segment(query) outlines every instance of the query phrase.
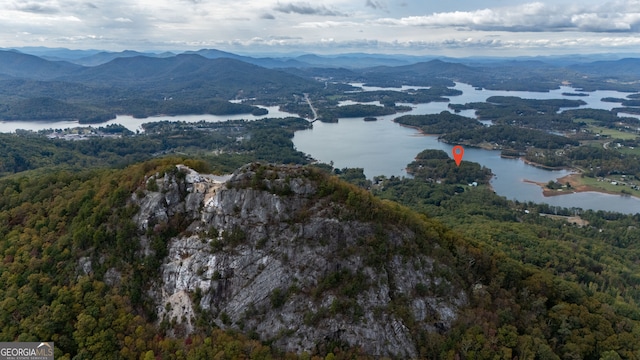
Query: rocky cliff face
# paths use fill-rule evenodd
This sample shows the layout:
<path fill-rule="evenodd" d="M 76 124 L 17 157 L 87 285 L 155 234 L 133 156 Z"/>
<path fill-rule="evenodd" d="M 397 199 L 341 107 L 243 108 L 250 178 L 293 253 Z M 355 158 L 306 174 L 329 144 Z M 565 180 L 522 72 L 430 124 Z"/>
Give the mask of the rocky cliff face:
<path fill-rule="evenodd" d="M 168 253 L 162 264 L 158 282 L 151 290 L 159 318 L 169 333 L 190 332 L 216 325 L 222 328 L 236 328 L 289 351 L 313 351 L 328 344 L 361 347 L 366 353 L 382 356 L 417 357 L 415 335 L 416 331 L 437 331 L 447 328 L 455 318 L 459 307 L 466 303 L 467 296 L 446 265 L 413 245 L 418 235 L 407 227 L 361 219 L 358 215 L 367 206 L 337 200 L 315 172 L 308 168 L 251 164 L 240 169 L 228 178 L 217 178 L 180 165 L 177 171 L 154 175 L 132 199 L 140 208 L 134 219 L 140 230 L 148 234 L 170 225 L 173 218 L 180 217 L 183 229 L 167 243 Z M 143 254 L 153 253 L 146 235 L 141 240 Z"/>

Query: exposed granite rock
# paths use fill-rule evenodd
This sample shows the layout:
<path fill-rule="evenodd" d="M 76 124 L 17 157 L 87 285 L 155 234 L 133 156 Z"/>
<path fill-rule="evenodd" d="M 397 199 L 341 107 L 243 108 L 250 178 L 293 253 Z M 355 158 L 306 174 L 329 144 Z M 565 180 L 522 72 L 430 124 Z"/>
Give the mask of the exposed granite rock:
<path fill-rule="evenodd" d="M 390 253 L 384 261 L 373 262 L 370 254 L 376 250 L 367 244 L 382 233 L 391 247 L 404 245 L 416 237 L 411 230 L 398 226 L 387 226 L 381 230 L 379 225 L 349 217 L 345 206 L 318 195 L 319 189 L 305 167 L 250 164 L 238 170 L 231 177 L 218 178 L 181 166 L 176 171 L 152 177 L 155 192 L 144 188 L 145 197 L 131 197 L 140 207 L 134 219 L 142 233 L 163 226 L 176 216 L 182 216 L 188 224 L 185 231 L 168 242 L 168 253 L 161 268 L 160 281 L 149 294 L 155 299 L 158 318 L 187 333 L 197 331 L 196 318 L 205 316 L 220 327 L 250 331 L 288 351 L 313 351 L 327 342 L 361 347 L 367 353 L 379 356 L 418 357 L 416 342 L 406 322 L 409 315 L 419 329 L 431 331 L 448 327 L 455 318 L 457 309 L 468 301 L 465 292 L 450 280 L 435 275 L 434 268 L 445 273 L 446 267 L 423 253 L 403 254 Z M 143 235 L 141 254 L 148 254 L 152 251 Z M 408 315 L 400 315 L 399 307 L 409 308 Z"/>

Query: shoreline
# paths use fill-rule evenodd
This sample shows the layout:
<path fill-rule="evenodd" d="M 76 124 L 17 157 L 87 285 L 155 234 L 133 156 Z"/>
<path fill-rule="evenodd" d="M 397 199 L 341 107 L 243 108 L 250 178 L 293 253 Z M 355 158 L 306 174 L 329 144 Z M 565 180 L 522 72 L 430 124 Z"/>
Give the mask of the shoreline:
<path fill-rule="evenodd" d="M 548 184 L 526 179 L 521 180 L 524 182 L 538 185 L 542 190 L 544 197 L 550 197 L 585 192 L 595 192 L 605 194 L 639 198 L 640 200 L 640 195 L 608 190 L 598 187 L 586 184 L 581 180 L 582 176 L 582 172 L 575 168 L 564 166 L 554 167 L 548 166 L 525 159 L 523 156 L 506 156 L 501 154 L 501 158 L 517 159 L 521 159 L 525 164 L 550 171 L 568 170 L 572 173 L 556 179 L 556 182 L 563 184 L 570 183 L 570 188 L 564 187 L 558 190 L 549 189 L 545 186 Z M 448 142 L 444 141 L 439 138 L 440 134 L 426 134 L 420 127 L 397 123 L 401 126 L 416 130 L 422 136 L 438 136 L 438 140 L 449 145 L 453 145 Z M 495 148 L 489 143 L 484 142 L 479 144 L 471 145 L 463 143 L 459 145 L 488 150 L 500 150 Z M 487 184 L 490 189 L 495 192 L 490 181 Z"/>
<path fill-rule="evenodd" d="M 548 170 L 554 171 L 561 170 L 566 170 L 575 171 L 575 169 L 569 167 L 561 166 L 556 167 L 548 166 L 528 160 L 523 157 L 513 157 L 516 158 L 520 158 L 526 164 L 543 169 Z"/>
<path fill-rule="evenodd" d="M 625 194 L 618 192 L 611 191 L 585 184 L 580 180 L 582 174 L 578 172 L 571 173 L 555 180 L 559 183 L 564 184 L 568 182 L 571 186 L 571 188 L 562 188 L 561 191 L 549 189 L 546 187 L 547 183 L 537 182 L 532 180 L 524 179 L 524 182 L 537 185 L 541 187 L 543 192 L 543 197 L 548 197 L 566 195 L 574 193 L 587 192 L 595 192 L 613 195 L 628 196 L 639 198 L 639 196 L 632 194 Z"/>
<path fill-rule="evenodd" d="M 419 127 L 421 126 L 403 124 L 393 120 L 391 121 L 395 123 L 402 127 L 413 129 L 417 131 L 420 136 L 436 136 L 438 141 L 452 146 L 458 145 L 466 147 L 486 150 L 497 151 L 502 149 L 494 146 L 488 142 L 484 142 L 477 144 L 470 144 L 466 142 L 458 143 L 452 143 L 441 139 L 441 136 L 446 133 L 439 133 L 435 134 L 426 132 Z"/>

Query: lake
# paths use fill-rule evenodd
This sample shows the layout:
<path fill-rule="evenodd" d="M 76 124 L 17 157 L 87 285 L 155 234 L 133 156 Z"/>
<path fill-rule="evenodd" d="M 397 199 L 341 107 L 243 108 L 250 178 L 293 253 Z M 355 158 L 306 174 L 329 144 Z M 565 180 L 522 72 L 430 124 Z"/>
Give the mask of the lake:
<path fill-rule="evenodd" d="M 141 126 L 143 123 L 163 121 L 174 121 L 197 122 L 201 121 L 220 122 L 230 120 L 257 120 L 267 118 L 283 118 L 297 115 L 280 111 L 278 106 L 259 106 L 268 110 L 268 114 L 259 116 L 248 114 L 224 115 L 212 115 L 208 114 L 200 115 L 158 116 L 143 118 L 135 118 L 129 115 L 117 115 L 116 118 L 104 123 L 96 124 L 79 124 L 75 121 L 48 122 L 44 121 L 12 121 L 6 122 L 0 121 L 0 132 L 6 133 L 10 132 L 14 132 L 18 129 L 30 130 L 35 131 L 51 129 L 62 129 L 82 126 L 103 127 L 112 124 L 120 124 L 132 131 L 143 131 Z"/>
<path fill-rule="evenodd" d="M 421 134 L 413 129 L 400 126 L 392 121 L 395 115 L 379 117 L 377 122 L 364 122 L 362 118 L 340 119 L 338 123 L 327 123 L 315 122 L 313 129 L 296 132 L 293 141 L 298 150 L 312 155 L 316 159 L 326 163 L 333 162 L 335 168 L 354 167 L 363 168 L 366 176 L 370 178 L 377 175 L 394 176 L 407 176 L 405 168 L 423 149 L 439 149 L 451 154 L 452 145 L 438 141 L 437 136 Z M 491 169 L 494 174 L 491 184 L 496 193 L 511 200 L 530 201 L 564 207 L 577 207 L 588 209 L 635 213 L 640 211 L 640 199 L 592 192 L 584 192 L 544 198 L 540 186 L 524 182 L 525 179 L 540 182 L 547 182 L 569 174 L 568 170 L 549 171 L 532 166 L 519 159 L 507 159 L 500 157 L 500 151 L 486 150 L 466 147 L 463 160 L 476 162 Z"/>
<path fill-rule="evenodd" d="M 440 149 L 450 154 L 453 146 L 438 141 L 437 136 L 424 135 L 413 129 L 401 126 L 392 121 L 400 115 L 379 116 L 376 122 L 366 122 L 361 118 L 342 118 L 336 123 L 315 122 L 313 129 L 295 132 L 293 141 L 297 149 L 325 163 L 333 162 L 335 168 L 354 167 L 363 168 L 366 176 L 372 178 L 377 175 L 394 176 L 407 176 L 405 168 L 423 149 Z M 539 186 L 524 182 L 525 179 L 540 182 L 547 182 L 569 174 L 568 170 L 550 171 L 525 164 L 523 160 L 500 158 L 500 151 L 495 151 L 472 148 L 465 148 L 464 160 L 476 162 L 491 169 L 495 176 L 490 182 L 496 193 L 511 200 L 530 201 L 558 206 L 635 213 L 640 211 L 640 199 L 631 197 L 590 192 L 577 193 L 551 197 L 544 197 Z M 463 91 L 463 95 L 451 97 L 451 103 L 484 102 L 489 96 L 516 96 L 533 99 L 579 98 L 563 96 L 562 92 L 576 92 L 573 88 L 566 87 L 547 93 L 536 92 L 477 90 L 470 85 L 457 83 L 455 88 Z M 625 97 L 626 94 L 613 91 L 597 91 L 579 99 L 588 103 L 587 107 L 602 109 L 610 109 L 617 105 L 600 101 L 604 97 Z M 426 104 L 402 104 L 412 106 L 412 110 L 406 114 L 433 114 L 448 110 L 448 103 L 435 102 Z M 464 116 L 474 117 L 473 109 L 459 113 Z M 367 90 L 376 90 L 381 88 L 367 88 Z"/>
<path fill-rule="evenodd" d="M 399 114 L 378 117 L 378 121 L 364 123 L 363 118 L 339 119 L 338 123 L 315 122 L 313 129 L 296 132 L 293 141 L 297 149 L 309 154 L 320 161 L 328 163 L 333 160 L 335 168 L 354 167 L 363 168 L 368 178 L 378 175 L 393 176 L 407 176 L 405 168 L 423 149 L 441 149 L 450 154 L 452 146 L 438 141 L 436 136 L 423 135 L 413 129 L 400 126 L 393 121 Z M 497 175 L 490 181 L 496 193 L 511 200 L 542 202 L 557 206 L 635 213 L 640 211 L 640 199 L 592 192 L 586 192 L 545 198 L 539 186 L 523 182 L 524 179 L 545 182 L 567 175 L 568 171 L 548 171 L 525 164 L 522 160 L 501 158 L 499 151 L 465 148 L 464 160 L 477 162 L 489 168 Z M 562 92 L 578 92 L 570 86 L 547 92 L 478 90 L 468 84 L 456 83 L 455 88 L 462 91 L 463 95 L 450 97 L 451 103 L 484 102 L 489 96 L 516 96 L 532 99 L 554 99 L 558 98 L 579 99 L 587 103 L 584 107 L 599 109 L 610 109 L 620 105 L 600 101 L 605 97 L 624 98 L 627 94 L 614 91 L 590 91 L 589 96 L 575 97 L 563 96 Z M 160 116 L 142 119 L 121 115 L 107 123 L 91 125 L 95 127 L 111 124 L 121 124 L 133 131 L 140 130 L 143 123 L 168 120 L 177 121 L 197 122 L 202 120 L 216 122 L 234 119 L 256 120 L 264 118 L 296 116 L 289 113 L 279 111 L 278 106 L 268 107 L 269 114 L 260 117 L 246 114 L 228 116 L 204 115 Z M 37 130 L 76 127 L 78 122 L 0 122 L 0 132 L 13 132 L 17 129 Z M 435 102 L 426 104 L 404 104 L 412 107 L 412 111 L 402 114 L 431 114 L 449 111 L 447 102 Z M 474 110 L 464 110 L 460 115 L 474 117 Z M 383 89 L 368 86 L 367 90 Z"/>

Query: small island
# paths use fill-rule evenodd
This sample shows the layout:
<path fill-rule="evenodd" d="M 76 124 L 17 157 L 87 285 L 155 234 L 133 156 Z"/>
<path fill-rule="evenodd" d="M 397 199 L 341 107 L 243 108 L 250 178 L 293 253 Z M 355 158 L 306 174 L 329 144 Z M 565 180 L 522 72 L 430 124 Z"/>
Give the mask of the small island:
<path fill-rule="evenodd" d="M 441 150 L 427 149 L 418 154 L 413 162 L 407 165 L 407 173 L 422 181 L 433 183 L 458 184 L 467 184 L 474 187 L 480 185 L 489 185 L 491 179 L 493 175 L 491 170 L 475 162 L 463 161 L 458 167 L 445 151 Z"/>

